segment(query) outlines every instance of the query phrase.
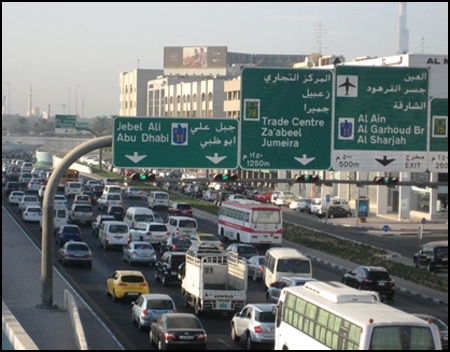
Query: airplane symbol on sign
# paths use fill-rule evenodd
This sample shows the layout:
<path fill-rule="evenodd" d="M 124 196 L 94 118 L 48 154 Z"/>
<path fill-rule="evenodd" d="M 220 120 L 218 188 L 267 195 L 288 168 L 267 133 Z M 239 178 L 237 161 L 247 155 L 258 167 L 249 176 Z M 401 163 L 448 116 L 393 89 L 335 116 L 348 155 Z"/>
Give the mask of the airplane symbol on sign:
<path fill-rule="evenodd" d="M 349 78 L 347 76 L 345 82 L 338 86 L 339 87 L 345 87 L 345 93 L 346 91 L 345 95 L 348 96 L 349 87 L 355 87 L 353 88 L 357 87 L 353 84 L 349 82 Z"/>

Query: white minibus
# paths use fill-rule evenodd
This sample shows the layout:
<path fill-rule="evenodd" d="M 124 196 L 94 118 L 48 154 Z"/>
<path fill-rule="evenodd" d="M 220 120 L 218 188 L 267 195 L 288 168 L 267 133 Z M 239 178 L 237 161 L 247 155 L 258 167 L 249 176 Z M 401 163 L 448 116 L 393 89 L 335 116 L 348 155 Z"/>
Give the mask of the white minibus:
<path fill-rule="evenodd" d="M 295 249 L 284 247 L 276 247 L 276 248 L 267 249 L 265 257 L 265 265 L 263 275 L 263 281 L 268 288 L 273 283 L 278 281 L 282 277 L 293 277 L 312 278 L 312 267 L 311 260 L 306 256 Z"/>
<path fill-rule="evenodd" d="M 133 229 L 136 223 L 141 222 L 154 222 L 154 214 L 152 210 L 145 207 L 136 207 L 132 206 L 127 209 L 125 216 L 123 221 L 128 225 L 130 229 Z"/>

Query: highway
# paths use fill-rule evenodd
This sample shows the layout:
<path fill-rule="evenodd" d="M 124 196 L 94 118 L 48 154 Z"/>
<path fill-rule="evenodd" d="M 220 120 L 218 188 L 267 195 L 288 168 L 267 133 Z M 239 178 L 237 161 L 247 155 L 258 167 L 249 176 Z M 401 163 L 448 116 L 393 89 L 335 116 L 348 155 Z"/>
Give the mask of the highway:
<path fill-rule="evenodd" d="M 106 278 L 118 269 L 134 269 L 141 270 L 148 280 L 151 293 L 165 293 L 171 295 L 175 301 L 179 312 L 188 312 L 193 313 L 193 309 L 184 305 L 179 284 L 171 284 L 165 287 L 159 282 L 155 281 L 153 268 L 148 266 L 130 266 L 122 260 L 122 252 L 118 250 L 105 251 L 99 247 L 96 237 L 91 236 L 91 227 L 81 226 L 84 233 L 84 239 L 90 245 L 94 258 L 92 270 L 80 267 L 64 267 L 56 261 L 57 246 L 55 245 L 55 259 L 54 264 L 66 279 L 104 322 L 126 349 L 155 349 L 148 341 L 148 332 L 139 332 L 136 325 L 131 324 L 131 305 L 129 301 L 115 303 L 106 293 Z M 208 350 L 234 350 L 245 349 L 244 345 L 233 343 L 230 337 L 229 317 L 206 314 L 200 318 L 208 333 Z M 448 323 L 448 306 L 430 301 L 399 291 L 390 305 L 407 312 L 426 313 L 434 315 Z M 404 238 L 379 238 L 375 236 L 368 236 L 359 229 L 341 228 L 337 226 L 331 226 L 332 231 L 339 235 L 357 240 L 367 239 L 384 248 L 389 247 L 398 252 L 403 252 L 408 255 L 417 248 L 415 240 Z M 316 279 L 340 281 L 343 271 L 319 262 L 313 262 L 313 275 Z M 10 206 L 3 195 L 3 203 L 16 219 L 18 223 L 22 223 L 25 231 L 40 248 L 40 233 L 39 224 L 23 224 L 16 206 Z M 319 223 L 316 219 L 306 214 L 302 214 L 289 210 L 284 211 L 286 220 L 317 228 L 325 227 L 330 232 L 329 225 Z M 260 303 L 265 302 L 265 285 L 261 282 L 253 282 L 250 278 L 248 292 L 248 303 Z M 217 230 L 217 223 L 198 218 L 199 231 L 216 234 Z M 146 199 L 138 200 L 125 200 L 125 209 L 132 204 L 136 206 L 146 206 Z M 95 331 L 89 330 L 89 321 L 85 321 L 85 328 L 87 340 L 96 338 Z M 159 211 L 163 218 L 167 218 L 167 212 Z M 83 321 L 83 311 L 79 312 Z M 297 246 L 301 251 L 306 250 Z"/>

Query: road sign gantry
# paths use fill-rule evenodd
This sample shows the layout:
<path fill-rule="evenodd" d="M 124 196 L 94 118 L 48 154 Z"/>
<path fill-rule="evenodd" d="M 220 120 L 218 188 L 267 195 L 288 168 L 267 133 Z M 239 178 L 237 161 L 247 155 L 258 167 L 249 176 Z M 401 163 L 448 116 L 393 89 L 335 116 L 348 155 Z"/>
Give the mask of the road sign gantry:
<path fill-rule="evenodd" d="M 189 168 L 222 169 L 235 169 L 238 165 L 239 124 L 237 119 L 219 118 L 197 118 L 145 117 L 127 117 L 115 116 L 113 126 L 113 163 L 115 167 L 130 168 Z"/>

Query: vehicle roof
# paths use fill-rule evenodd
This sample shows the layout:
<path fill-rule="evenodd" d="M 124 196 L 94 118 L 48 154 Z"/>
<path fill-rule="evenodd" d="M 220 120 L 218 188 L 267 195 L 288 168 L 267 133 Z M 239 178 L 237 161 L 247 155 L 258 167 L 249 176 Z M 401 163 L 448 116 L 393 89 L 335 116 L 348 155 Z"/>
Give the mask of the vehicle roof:
<path fill-rule="evenodd" d="M 170 319 L 173 318 L 190 318 L 195 319 L 198 321 L 200 320 L 194 314 L 190 313 L 164 313 L 163 315 Z"/>
<path fill-rule="evenodd" d="M 272 256 L 276 258 L 280 258 L 280 257 L 284 258 L 288 257 L 305 258 L 309 259 L 306 255 L 293 248 L 281 247 L 276 247 L 268 250 L 267 250 L 266 254 L 270 254 Z"/>
<path fill-rule="evenodd" d="M 268 311 L 272 312 L 274 307 L 277 305 L 273 303 L 253 303 L 251 304 L 247 304 L 246 307 L 252 307 L 257 310 L 259 311 L 268 312 Z"/>
<path fill-rule="evenodd" d="M 448 247 L 448 240 L 442 240 L 440 241 L 434 241 L 423 244 L 422 247 L 427 246 L 431 246 L 444 247 Z"/>
<path fill-rule="evenodd" d="M 279 279 L 287 279 L 296 282 L 302 282 L 317 281 L 316 279 L 310 278 L 298 277 L 294 277 L 288 276 L 290 277 L 284 276 Z"/>
<path fill-rule="evenodd" d="M 119 273 L 121 275 L 131 275 L 140 276 L 145 278 L 145 277 L 141 271 L 133 270 L 116 270 L 115 272 Z"/>
<path fill-rule="evenodd" d="M 374 266 L 360 266 L 361 268 L 366 269 L 371 272 L 376 271 L 387 272 L 387 271 L 384 267 Z"/>
<path fill-rule="evenodd" d="M 196 219 L 191 217 L 185 216 L 179 216 L 173 215 L 175 216 L 169 216 L 169 218 L 172 218 L 184 220 L 192 220 L 196 221 Z"/>
<path fill-rule="evenodd" d="M 116 221 L 113 220 L 109 221 L 105 221 L 102 223 L 107 224 L 115 224 L 115 225 L 119 224 L 123 224 L 128 226 L 125 222 L 121 221 Z"/>
<path fill-rule="evenodd" d="M 151 294 L 144 294 L 141 296 L 148 300 L 153 300 L 168 299 L 173 300 L 173 299 L 170 295 L 166 294 L 153 294 L 149 293 Z"/>

